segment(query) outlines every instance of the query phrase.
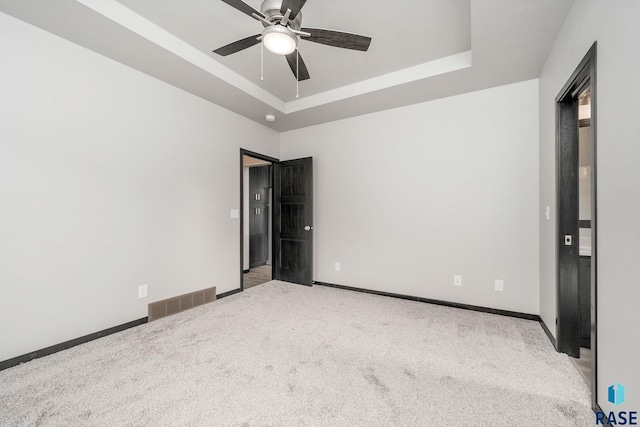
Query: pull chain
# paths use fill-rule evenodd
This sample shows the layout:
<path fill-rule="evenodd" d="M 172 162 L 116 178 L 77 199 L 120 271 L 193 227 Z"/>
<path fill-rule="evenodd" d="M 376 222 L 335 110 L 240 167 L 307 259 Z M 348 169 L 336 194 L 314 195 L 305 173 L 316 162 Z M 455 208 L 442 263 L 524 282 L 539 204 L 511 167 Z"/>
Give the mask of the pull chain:
<path fill-rule="evenodd" d="M 265 80 L 264 79 L 264 45 L 265 44 L 261 43 L 261 81 Z"/>
<path fill-rule="evenodd" d="M 299 97 L 299 50 L 296 49 L 296 99 L 300 98 Z"/>

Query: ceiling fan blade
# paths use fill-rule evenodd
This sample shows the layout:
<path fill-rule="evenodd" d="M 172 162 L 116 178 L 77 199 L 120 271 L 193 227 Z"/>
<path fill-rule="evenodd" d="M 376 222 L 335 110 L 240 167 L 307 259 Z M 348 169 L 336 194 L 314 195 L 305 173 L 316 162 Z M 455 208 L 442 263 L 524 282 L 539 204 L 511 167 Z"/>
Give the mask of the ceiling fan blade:
<path fill-rule="evenodd" d="M 256 19 L 253 15 L 254 13 L 264 18 L 264 15 L 260 12 L 256 10 L 252 7 L 240 0 L 221 0 L 225 3 L 246 14 L 255 19 Z"/>
<path fill-rule="evenodd" d="M 286 12 L 289 8 L 291 11 L 289 19 L 294 20 L 307 0 L 283 0 L 281 7 L 280 12 L 283 16 Z"/>
<path fill-rule="evenodd" d="M 294 52 L 286 56 L 287 61 L 295 77 L 299 73 L 298 81 L 306 80 L 310 78 L 307 68 L 303 60 L 301 55 L 296 50 Z M 296 74 L 296 68 L 299 71 Z"/>
<path fill-rule="evenodd" d="M 260 43 L 259 36 L 260 38 L 260 34 L 257 34 L 234 42 L 219 48 L 213 51 L 213 52 L 222 56 L 226 56 L 240 51 Z"/>
<path fill-rule="evenodd" d="M 304 37 L 301 39 L 322 44 L 342 48 L 363 51 L 367 51 L 370 45 L 371 41 L 370 37 L 349 33 L 331 30 L 311 28 L 300 28 L 301 31 L 310 33 L 311 37 Z"/>

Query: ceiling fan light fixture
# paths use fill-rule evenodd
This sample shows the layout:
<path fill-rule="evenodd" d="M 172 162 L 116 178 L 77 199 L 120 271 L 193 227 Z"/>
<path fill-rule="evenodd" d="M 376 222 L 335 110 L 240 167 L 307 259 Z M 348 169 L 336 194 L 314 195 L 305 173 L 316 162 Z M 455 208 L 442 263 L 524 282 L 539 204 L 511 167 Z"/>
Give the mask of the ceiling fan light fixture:
<path fill-rule="evenodd" d="M 290 54 L 296 50 L 298 41 L 297 36 L 292 31 L 285 27 L 280 25 L 274 25 L 264 29 L 262 36 L 262 40 L 265 48 L 266 48 L 271 52 L 278 55 L 286 55 Z"/>

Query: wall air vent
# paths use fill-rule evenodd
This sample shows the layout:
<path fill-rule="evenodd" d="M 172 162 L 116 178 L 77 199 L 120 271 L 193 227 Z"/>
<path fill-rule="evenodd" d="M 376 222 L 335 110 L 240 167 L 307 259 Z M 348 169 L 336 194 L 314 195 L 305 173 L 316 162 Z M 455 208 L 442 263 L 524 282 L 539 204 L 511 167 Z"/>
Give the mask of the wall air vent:
<path fill-rule="evenodd" d="M 206 303 L 212 302 L 216 300 L 216 287 L 209 288 L 182 295 L 155 302 L 148 304 L 148 320 L 149 322 L 174 314 L 181 312 Z"/>

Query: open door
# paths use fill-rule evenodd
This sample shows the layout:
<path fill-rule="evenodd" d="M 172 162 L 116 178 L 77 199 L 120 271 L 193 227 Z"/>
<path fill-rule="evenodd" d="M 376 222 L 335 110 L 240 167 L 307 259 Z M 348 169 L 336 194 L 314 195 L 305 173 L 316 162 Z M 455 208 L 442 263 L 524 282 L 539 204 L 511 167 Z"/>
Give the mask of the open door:
<path fill-rule="evenodd" d="M 587 334 L 587 327 L 584 323 L 588 322 L 590 329 L 591 388 L 592 408 L 598 408 L 597 361 L 597 249 L 596 152 L 597 123 L 596 93 L 596 54 L 597 44 L 594 43 L 556 98 L 557 188 L 557 318 L 556 338 L 557 350 L 575 358 L 581 358 L 581 337 Z M 579 178 L 581 162 L 580 155 L 580 126 L 588 127 L 586 144 L 589 144 L 588 152 L 591 175 L 589 179 L 590 197 L 582 207 L 591 211 L 590 219 L 580 220 Z M 584 111 L 580 110 L 580 102 L 588 92 L 590 99 Z M 580 268 L 584 257 L 591 257 L 587 260 L 589 268 Z M 580 229 L 590 228 L 590 233 L 581 236 Z M 586 246 L 589 253 L 580 254 Z M 583 247 L 582 236 L 586 242 Z M 586 170 L 583 179 L 587 179 Z"/>
<path fill-rule="evenodd" d="M 274 218 L 273 234 L 274 246 L 273 274 L 275 279 L 305 285 L 312 285 L 313 235 L 313 199 L 312 158 L 306 158 L 274 163 L 274 170 L 273 212 Z"/>
<path fill-rule="evenodd" d="M 579 267 L 579 211 L 578 178 L 579 164 L 578 149 L 579 145 L 578 134 L 578 101 L 577 92 L 568 94 L 557 102 L 558 137 L 557 142 L 557 227 L 558 232 L 557 243 L 557 259 L 558 273 L 557 300 L 558 305 L 557 328 L 557 341 L 558 351 L 563 352 L 575 358 L 580 358 Z"/>

